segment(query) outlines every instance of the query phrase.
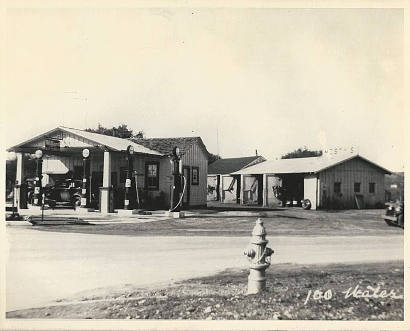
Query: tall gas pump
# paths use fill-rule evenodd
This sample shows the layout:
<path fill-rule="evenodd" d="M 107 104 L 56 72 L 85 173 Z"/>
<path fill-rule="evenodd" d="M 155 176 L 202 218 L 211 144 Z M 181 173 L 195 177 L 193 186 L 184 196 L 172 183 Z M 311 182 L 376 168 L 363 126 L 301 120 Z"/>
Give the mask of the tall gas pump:
<path fill-rule="evenodd" d="M 134 206 L 133 206 L 134 204 L 130 202 L 134 200 L 132 199 L 133 191 L 132 187 L 133 165 L 133 158 L 134 150 L 133 146 L 129 145 L 127 148 L 126 152 L 127 168 L 125 184 L 125 192 L 124 205 L 124 209 L 128 210 L 132 210 Z"/>
<path fill-rule="evenodd" d="M 81 202 L 81 207 L 84 208 L 88 208 L 90 205 L 90 180 L 89 182 L 90 174 L 90 161 L 89 157 L 90 153 L 89 149 L 85 148 L 82 152 L 83 160 L 83 177 L 82 181 Z"/>
<path fill-rule="evenodd" d="M 171 192 L 171 199 L 170 208 L 169 212 L 173 212 L 178 213 L 181 211 L 181 206 L 183 197 L 185 190 L 186 184 L 185 179 L 182 174 L 182 165 L 180 151 L 179 147 L 174 147 L 173 152 L 171 156 L 172 172 L 173 180 L 173 184 Z"/>
<path fill-rule="evenodd" d="M 42 150 L 38 149 L 40 150 L 36 150 L 35 154 L 36 160 L 36 175 L 34 183 L 33 204 L 35 206 L 41 206 L 42 204 L 42 165 L 43 159 L 42 161 L 43 154 Z"/>

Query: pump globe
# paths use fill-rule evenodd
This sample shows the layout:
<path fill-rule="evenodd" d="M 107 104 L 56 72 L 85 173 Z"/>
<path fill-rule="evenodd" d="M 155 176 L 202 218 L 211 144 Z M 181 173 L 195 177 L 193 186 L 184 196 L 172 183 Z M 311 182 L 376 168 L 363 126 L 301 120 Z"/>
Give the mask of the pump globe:
<path fill-rule="evenodd" d="M 42 150 L 38 149 L 40 150 L 36 150 L 35 153 L 35 157 L 38 159 L 42 158 L 43 154 Z"/>
<path fill-rule="evenodd" d="M 87 149 L 83 149 L 82 154 L 84 158 L 90 157 L 89 156 L 90 152 L 89 149 L 85 148 Z"/>

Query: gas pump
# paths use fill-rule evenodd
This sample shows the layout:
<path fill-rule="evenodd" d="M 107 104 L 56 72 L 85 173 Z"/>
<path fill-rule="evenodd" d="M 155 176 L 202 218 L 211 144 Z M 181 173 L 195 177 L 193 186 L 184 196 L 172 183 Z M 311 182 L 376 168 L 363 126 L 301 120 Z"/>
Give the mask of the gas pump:
<path fill-rule="evenodd" d="M 133 204 L 130 203 L 132 194 L 132 184 L 133 164 L 133 156 L 134 150 L 133 146 L 129 145 L 127 148 L 126 153 L 127 167 L 125 185 L 124 209 L 129 210 L 133 209 Z"/>
<path fill-rule="evenodd" d="M 90 204 L 90 196 L 89 192 L 90 188 L 90 184 L 89 180 L 90 176 L 90 161 L 89 157 L 90 153 L 89 149 L 83 149 L 82 153 L 83 157 L 83 177 L 82 181 L 81 202 L 81 207 L 86 208 L 88 208 Z"/>
<path fill-rule="evenodd" d="M 36 150 L 35 154 L 36 160 L 36 175 L 34 183 L 33 206 L 41 206 L 42 204 L 42 194 L 41 196 L 42 190 L 42 182 L 41 184 L 42 176 L 42 158 L 43 154 L 42 150 L 38 149 L 40 150 Z"/>
<path fill-rule="evenodd" d="M 173 180 L 173 184 L 171 192 L 170 212 L 177 212 L 181 211 L 181 206 L 186 186 L 186 180 L 182 173 L 182 165 L 180 151 L 178 147 L 174 147 L 173 152 L 171 158 Z"/>

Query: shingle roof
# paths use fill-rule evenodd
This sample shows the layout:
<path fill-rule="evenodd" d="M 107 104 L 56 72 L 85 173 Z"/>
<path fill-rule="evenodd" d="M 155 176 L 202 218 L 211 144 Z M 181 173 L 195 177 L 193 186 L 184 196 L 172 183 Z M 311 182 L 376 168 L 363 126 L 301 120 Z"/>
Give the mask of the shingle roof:
<path fill-rule="evenodd" d="M 259 158 L 263 158 L 260 156 L 252 156 L 248 157 L 232 158 L 219 159 L 212 163 L 208 167 L 208 174 L 229 174 L 237 171 L 246 167 Z"/>
<path fill-rule="evenodd" d="M 190 149 L 192 145 L 197 144 L 200 146 L 208 158 L 209 154 L 201 138 L 199 137 L 176 137 L 174 138 L 153 138 L 131 139 L 131 140 L 136 143 L 145 147 L 159 152 L 165 155 L 171 154 L 175 146 L 179 148 L 182 154 L 186 153 Z"/>
<path fill-rule="evenodd" d="M 235 172 L 232 174 L 280 174 L 303 173 L 316 173 L 332 167 L 336 165 L 358 157 L 390 174 L 390 171 L 363 157 L 357 154 L 353 155 L 349 154 L 350 155 L 331 156 L 311 157 L 305 158 L 283 159 L 267 161 Z"/>

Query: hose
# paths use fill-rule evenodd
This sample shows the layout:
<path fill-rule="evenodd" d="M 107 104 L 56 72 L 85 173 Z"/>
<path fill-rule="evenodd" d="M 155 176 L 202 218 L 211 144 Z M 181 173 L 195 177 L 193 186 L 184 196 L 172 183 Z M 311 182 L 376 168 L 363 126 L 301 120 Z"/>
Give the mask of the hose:
<path fill-rule="evenodd" d="M 177 208 L 179 207 L 181 203 L 185 192 L 186 186 L 186 181 L 185 176 L 182 175 L 182 176 L 184 180 L 184 185 L 182 193 L 180 197 L 180 199 L 175 207 L 174 207 L 169 211 L 172 212 Z"/>

